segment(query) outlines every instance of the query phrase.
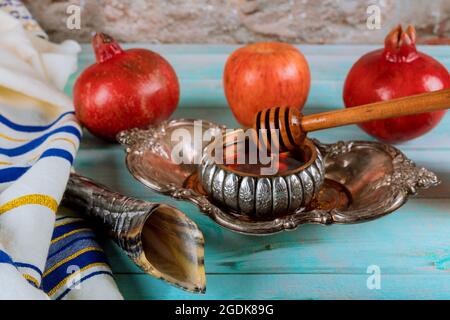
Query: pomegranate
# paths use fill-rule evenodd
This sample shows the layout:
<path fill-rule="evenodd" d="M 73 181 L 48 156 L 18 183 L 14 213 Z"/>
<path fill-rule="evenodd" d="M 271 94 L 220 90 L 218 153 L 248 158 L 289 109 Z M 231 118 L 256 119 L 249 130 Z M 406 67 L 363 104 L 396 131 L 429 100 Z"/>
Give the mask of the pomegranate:
<path fill-rule="evenodd" d="M 350 107 L 407 96 L 450 88 L 450 76 L 446 68 L 436 60 L 416 49 L 416 33 L 414 27 L 410 25 L 405 32 L 400 25 L 398 26 L 387 35 L 385 42 L 385 48 L 368 53 L 359 59 L 352 67 L 345 81 L 343 97 L 346 108 Z M 367 133 L 383 141 L 390 143 L 398 143 L 416 138 L 428 132 L 438 124 L 445 114 L 446 110 L 383 120 L 367 122 L 360 125 Z"/>
<path fill-rule="evenodd" d="M 74 104 L 77 118 L 93 134 L 108 140 L 114 140 L 119 131 L 135 128 L 140 128 L 155 124 L 170 117 L 175 110 L 178 103 L 180 94 L 178 78 L 173 68 L 163 57 L 156 53 L 145 49 L 139 49 L 123 50 L 116 41 L 107 35 L 101 33 L 94 35 L 93 42 L 97 62 L 83 71 L 77 80 L 74 87 Z"/>
<path fill-rule="evenodd" d="M 250 127 L 258 111 L 271 107 L 277 107 L 287 106 L 302 109 L 307 99 L 310 87 L 310 72 L 308 64 L 302 53 L 292 45 L 278 42 L 262 42 L 253 44 L 237 49 L 227 60 L 223 76 L 225 94 L 229 105 L 236 119 L 244 126 Z"/>

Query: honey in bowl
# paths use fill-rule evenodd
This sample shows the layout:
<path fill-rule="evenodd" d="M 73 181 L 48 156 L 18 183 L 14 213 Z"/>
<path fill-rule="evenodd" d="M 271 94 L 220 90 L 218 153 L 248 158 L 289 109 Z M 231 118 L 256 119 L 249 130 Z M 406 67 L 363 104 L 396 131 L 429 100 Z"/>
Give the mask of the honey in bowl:
<path fill-rule="evenodd" d="M 311 158 L 311 150 L 308 148 L 299 149 L 294 151 L 280 153 L 270 152 L 265 152 L 261 154 L 249 138 L 244 142 L 240 142 L 224 147 L 223 152 L 223 166 L 228 170 L 236 172 L 241 174 L 255 176 L 282 176 L 290 173 L 305 165 Z M 269 174 L 266 172 L 272 172 Z"/>
<path fill-rule="evenodd" d="M 296 157 L 288 153 L 281 153 L 278 158 L 272 158 L 271 161 L 274 161 L 268 164 L 264 164 L 260 162 L 253 164 L 243 163 L 245 164 L 225 164 L 226 167 L 231 170 L 249 174 L 254 175 L 260 175 L 263 168 L 267 169 L 273 166 L 278 175 L 282 175 L 299 167 L 304 166 L 305 162 L 300 160 Z M 264 176 L 264 174 L 261 175 Z"/>

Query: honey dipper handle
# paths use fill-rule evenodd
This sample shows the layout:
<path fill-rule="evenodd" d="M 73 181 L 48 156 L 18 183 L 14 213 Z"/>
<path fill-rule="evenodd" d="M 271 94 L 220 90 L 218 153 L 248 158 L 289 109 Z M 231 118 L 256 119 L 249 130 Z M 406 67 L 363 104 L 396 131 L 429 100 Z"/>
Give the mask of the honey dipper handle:
<path fill-rule="evenodd" d="M 305 116 L 301 121 L 301 126 L 304 132 L 308 132 L 347 125 L 360 123 L 373 120 L 378 120 L 395 117 L 422 113 L 436 111 L 450 108 L 450 89 L 446 89 L 438 91 L 387 101 L 364 105 L 352 108 L 344 109 Z"/>

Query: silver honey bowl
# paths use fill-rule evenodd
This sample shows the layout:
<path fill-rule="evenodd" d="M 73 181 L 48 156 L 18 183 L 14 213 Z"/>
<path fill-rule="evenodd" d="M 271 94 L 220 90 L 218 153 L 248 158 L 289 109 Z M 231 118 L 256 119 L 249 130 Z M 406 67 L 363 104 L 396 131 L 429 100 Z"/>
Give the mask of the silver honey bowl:
<path fill-rule="evenodd" d="M 283 153 L 274 160 L 278 169 L 273 174 L 261 174 L 259 164 L 245 164 L 240 166 L 224 164 L 223 155 L 217 156 L 214 152 L 219 149 L 228 150 L 232 149 L 236 154 L 246 152 L 243 137 L 242 130 L 236 130 L 225 135 L 223 139 L 214 141 L 205 148 L 201 164 L 199 168 L 199 178 L 205 191 L 215 203 L 236 213 L 258 219 L 264 220 L 271 219 L 295 212 L 308 206 L 314 197 L 319 191 L 324 181 L 325 172 L 323 158 L 317 146 L 310 140 L 306 140 L 302 149 L 294 153 Z M 283 165 L 285 169 L 279 169 Z"/>

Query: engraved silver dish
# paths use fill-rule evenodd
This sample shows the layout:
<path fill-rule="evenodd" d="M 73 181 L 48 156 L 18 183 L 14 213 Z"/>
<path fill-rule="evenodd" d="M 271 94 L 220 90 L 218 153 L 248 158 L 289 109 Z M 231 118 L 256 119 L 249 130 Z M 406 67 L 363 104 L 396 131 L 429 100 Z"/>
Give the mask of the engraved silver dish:
<path fill-rule="evenodd" d="M 309 205 L 314 196 L 320 189 L 324 181 L 325 170 L 322 157 L 318 148 L 311 140 L 306 139 L 303 148 L 294 155 L 289 154 L 289 158 L 303 158 L 295 167 L 281 171 L 277 169 L 275 174 L 263 175 L 258 172 L 243 171 L 225 164 L 213 152 L 218 149 L 226 150 L 230 149 L 237 153 L 246 153 L 243 130 L 237 130 L 226 134 L 223 140 L 218 140 L 208 145 L 205 149 L 199 171 L 199 178 L 206 193 L 211 196 L 215 203 L 236 213 L 259 219 L 268 219 L 285 215 L 296 211 Z M 285 159 L 278 156 L 279 161 L 271 160 L 272 164 L 276 164 Z"/>
<path fill-rule="evenodd" d="M 303 224 L 344 224 L 364 222 L 378 218 L 393 212 L 405 204 L 409 197 L 421 190 L 438 185 L 439 181 L 435 174 L 424 168 L 418 167 L 399 150 L 389 145 L 377 142 L 354 141 L 325 144 L 313 140 L 323 157 L 325 172 L 325 179 L 320 190 L 306 207 L 292 214 L 288 214 L 269 220 L 262 220 L 246 215 L 238 214 L 229 208 L 217 205 L 204 189 L 199 178 L 199 164 L 178 164 L 172 160 L 171 154 L 178 142 L 173 142 L 172 133 L 179 128 L 194 134 L 195 128 L 193 120 L 172 120 L 146 130 L 136 129 L 119 134 L 119 141 L 126 146 L 126 163 L 131 174 L 149 188 L 160 193 L 196 204 L 201 211 L 222 227 L 239 233 L 255 235 L 267 235 L 286 230 L 292 230 Z M 204 140 L 199 147 L 194 142 L 183 145 L 183 151 L 186 157 L 192 159 L 201 159 L 203 151 L 211 141 Z M 226 128 L 210 122 L 202 121 L 202 131 L 211 130 L 224 134 Z"/>

